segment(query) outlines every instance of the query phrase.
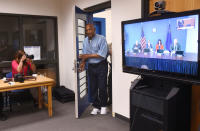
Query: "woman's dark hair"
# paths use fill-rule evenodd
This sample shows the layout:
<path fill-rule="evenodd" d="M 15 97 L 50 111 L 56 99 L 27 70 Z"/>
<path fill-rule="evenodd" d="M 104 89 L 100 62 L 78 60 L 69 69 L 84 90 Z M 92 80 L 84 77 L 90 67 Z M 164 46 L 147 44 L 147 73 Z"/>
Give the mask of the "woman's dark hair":
<path fill-rule="evenodd" d="M 162 43 L 161 39 L 158 39 L 158 44 L 160 40 L 160 42 L 161 46 L 162 44 Z"/>
<path fill-rule="evenodd" d="M 25 53 L 23 50 L 18 50 L 15 54 L 14 59 L 16 60 L 20 60 Z"/>

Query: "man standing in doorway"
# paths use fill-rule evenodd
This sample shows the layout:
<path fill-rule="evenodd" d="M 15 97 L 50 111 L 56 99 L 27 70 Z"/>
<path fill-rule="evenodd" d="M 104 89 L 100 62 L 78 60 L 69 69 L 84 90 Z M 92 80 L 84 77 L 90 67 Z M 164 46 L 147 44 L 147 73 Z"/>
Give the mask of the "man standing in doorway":
<path fill-rule="evenodd" d="M 92 106 L 94 107 L 91 113 L 92 115 L 96 115 L 99 111 L 101 115 L 102 114 L 107 114 L 107 107 L 106 109 L 107 101 L 107 75 L 108 69 L 107 58 L 106 60 L 108 53 L 108 46 L 105 37 L 101 35 L 96 34 L 95 32 L 95 28 L 93 24 L 87 24 L 86 27 L 86 33 L 87 37 L 84 39 L 83 46 L 83 54 L 78 57 L 81 59 L 80 68 L 80 70 L 83 71 L 85 67 L 85 63 L 88 62 L 88 66 L 89 82 L 92 100 L 94 100 Z"/>

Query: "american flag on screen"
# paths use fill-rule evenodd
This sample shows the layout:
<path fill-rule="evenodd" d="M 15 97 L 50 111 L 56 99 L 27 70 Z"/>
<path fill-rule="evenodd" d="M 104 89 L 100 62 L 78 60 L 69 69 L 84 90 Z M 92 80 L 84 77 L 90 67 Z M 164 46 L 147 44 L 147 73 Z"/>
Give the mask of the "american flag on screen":
<path fill-rule="evenodd" d="M 141 36 L 141 41 L 140 39 L 141 46 L 142 52 L 146 46 L 146 40 L 144 36 L 144 32 L 142 27 Z"/>

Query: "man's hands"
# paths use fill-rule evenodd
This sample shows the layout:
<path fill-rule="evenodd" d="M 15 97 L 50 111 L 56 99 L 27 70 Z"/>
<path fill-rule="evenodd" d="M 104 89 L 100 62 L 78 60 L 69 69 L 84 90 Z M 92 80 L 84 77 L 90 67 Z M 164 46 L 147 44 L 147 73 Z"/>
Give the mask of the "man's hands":
<path fill-rule="evenodd" d="M 97 54 L 83 54 L 79 55 L 79 58 L 85 61 L 89 58 L 100 58 L 101 56 Z"/>
<path fill-rule="evenodd" d="M 87 58 L 88 60 L 88 54 L 81 54 L 80 53 L 79 58 L 83 60 L 82 61 L 84 60 L 84 62 Z"/>
<path fill-rule="evenodd" d="M 82 60 L 79 66 L 79 71 L 82 72 L 85 68 L 85 62 L 83 61 Z"/>
<path fill-rule="evenodd" d="M 80 56 L 79 54 L 79 59 L 81 59 L 81 61 L 79 67 L 79 71 L 82 72 L 85 68 L 85 62 L 88 57 L 87 58 L 87 54 L 81 54 Z"/>
<path fill-rule="evenodd" d="M 79 71 L 83 71 L 85 67 L 85 63 L 88 58 L 98 58 L 102 57 L 96 54 L 80 54 L 79 57 L 80 60 L 81 58 L 81 62 L 79 66 Z"/>

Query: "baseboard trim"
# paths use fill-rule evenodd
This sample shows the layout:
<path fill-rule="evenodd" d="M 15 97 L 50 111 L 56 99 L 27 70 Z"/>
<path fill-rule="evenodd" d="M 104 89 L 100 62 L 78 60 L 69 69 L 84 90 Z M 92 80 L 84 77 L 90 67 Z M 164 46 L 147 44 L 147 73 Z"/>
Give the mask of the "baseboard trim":
<path fill-rule="evenodd" d="M 117 113 L 115 113 L 115 118 L 117 118 L 127 122 L 130 122 L 130 119 Z"/>

